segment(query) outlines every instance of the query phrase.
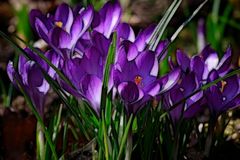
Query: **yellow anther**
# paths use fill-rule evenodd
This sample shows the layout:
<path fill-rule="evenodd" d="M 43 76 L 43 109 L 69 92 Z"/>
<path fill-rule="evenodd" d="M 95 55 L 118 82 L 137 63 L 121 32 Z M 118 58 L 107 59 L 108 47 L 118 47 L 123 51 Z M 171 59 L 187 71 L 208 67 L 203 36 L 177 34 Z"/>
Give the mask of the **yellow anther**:
<path fill-rule="evenodd" d="M 63 24 L 61 21 L 57 21 L 56 23 L 55 21 L 55 25 L 58 27 L 62 28 Z"/>

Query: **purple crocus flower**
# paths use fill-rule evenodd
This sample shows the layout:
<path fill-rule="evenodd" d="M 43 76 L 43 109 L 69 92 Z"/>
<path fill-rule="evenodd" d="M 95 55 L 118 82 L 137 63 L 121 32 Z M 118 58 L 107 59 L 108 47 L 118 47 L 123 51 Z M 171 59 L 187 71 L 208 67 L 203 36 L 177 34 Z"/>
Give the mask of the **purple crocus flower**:
<path fill-rule="evenodd" d="M 151 25 L 145 29 L 140 31 L 137 36 L 136 38 L 133 30 L 129 24 L 125 23 L 120 23 L 117 28 L 116 30 L 117 34 L 117 48 L 118 50 L 121 46 L 123 42 L 124 44 L 127 40 L 128 41 L 134 44 L 137 51 L 139 52 L 143 52 L 143 51 L 148 49 L 148 44 L 150 40 L 150 38 L 156 26 L 157 25 Z M 162 52 L 165 47 L 166 47 L 167 43 L 166 39 L 162 41 L 160 41 L 155 51 L 154 52 L 157 57 L 157 59 L 161 61 L 162 60 L 165 58 L 167 52 L 163 53 Z M 116 53 L 116 57 L 118 57 L 119 52 L 117 51 Z"/>
<path fill-rule="evenodd" d="M 218 55 L 208 44 L 203 50 L 200 55 L 192 56 L 194 57 L 190 58 L 186 54 L 179 50 L 177 51 L 176 55 L 177 63 L 177 67 L 180 67 L 184 73 L 193 72 L 194 72 L 197 77 L 198 81 L 199 81 L 204 84 L 206 81 L 209 74 L 213 69 L 217 70 L 217 71 L 220 76 L 224 76 L 230 69 L 232 55 L 231 57 L 231 50 L 229 47 L 220 61 Z M 175 67 L 171 61 L 169 62 L 173 69 Z"/>
<path fill-rule="evenodd" d="M 67 4 L 63 3 L 63 4 L 59 5 L 54 15 L 52 15 L 48 14 L 47 16 L 42 14 L 39 10 L 32 10 L 30 13 L 30 21 L 32 26 L 36 31 L 41 38 L 52 47 L 61 54 L 61 50 L 72 50 L 78 42 L 79 38 L 86 39 L 87 39 L 88 35 L 86 32 L 91 24 L 93 17 L 93 7 L 89 6 L 85 8 L 78 9 L 73 12 L 73 11 Z"/>
<path fill-rule="evenodd" d="M 87 100 L 91 107 L 95 110 L 97 114 L 99 114 L 100 108 L 100 104 L 102 88 L 103 80 L 103 72 L 110 43 L 110 40 L 109 40 L 103 35 L 97 32 L 93 32 L 93 36 L 92 38 L 96 43 L 86 50 L 84 55 L 81 57 L 74 57 L 70 59 L 66 59 L 62 68 L 62 69 L 64 73 L 69 79 L 72 83 L 74 87 L 74 89 L 67 85 L 63 82 L 61 82 L 62 87 L 67 91 L 73 95 L 78 98 L 81 98 Z"/>
<path fill-rule="evenodd" d="M 190 73 L 186 75 L 185 75 L 180 79 L 180 83 L 179 83 L 173 87 L 170 91 L 164 94 L 164 103 L 165 109 L 168 109 L 175 104 L 179 102 L 199 88 L 199 83 L 194 73 Z M 185 101 L 181 103 L 174 109 L 170 112 L 171 118 L 174 123 L 174 124 L 179 120 L 181 116 L 184 118 L 191 118 L 195 116 L 201 109 L 200 101 L 203 99 L 203 92 L 201 91 L 189 98 Z"/>
<path fill-rule="evenodd" d="M 15 85 L 16 87 L 19 83 L 21 86 L 31 99 L 34 105 L 41 116 L 43 116 L 44 112 L 44 105 L 46 97 L 46 95 L 50 87 L 46 80 L 45 80 L 40 67 L 41 66 L 50 76 L 55 77 L 55 72 L 48 67 L 47 64 L 34 54 L 30 49 L 26 48 L 25 50 L 29 55 L 31 58 L 35 57 L 37 62 L 31 60 L 27 60 L 24 56 L 20 55 L 19 57 L 18 66 L 18 70 L 15 70 L 13 66 L 13 62 L 11 61 L 8 63 L 7 70 L 8 75 L 10 79 Z M 56 57 L 54 56 L 54 52 L 50 51 L 46 53 L 47 57 L 53 61 L 51 62 L 56 62 Z"/>
<path fill-rule="evenodd" d="M 205 91 L 206 102 L 211 114 L 212 115 L 216 118 L 217 116 L 226 111 L 229 109 L 236 107 L 240 104 L 240 84 L 239 77 L 236 75 L 229 77 L 217 84 L 212 86 Z M 208 82 L 211 82 L 219 78 L 219 73 L 215 69 L 211 71 L 208 77 Z"/>
<path fill-rule="evenodd" d="M 153 51 L 146 50 L 139 52 L 136 45 L 128 41 L 125 41 L 120 48 L 118 52 L 117 62 L 116 63 L 113 70 L 113 76 L 114 84 L 116 87 L 118 92 L 126 105 L 126 109 L 128 113 L 136 113 L 143 105 L 145 103 L 153 97 L 164 92 L 168 90 L 176 84 L 180 75 L 180 70 L 175 70 L 163 77 L 159 79 L 157 78 L 158 70 L 158 62 L 157 58 L 156 53 L 152 52 Z"/>

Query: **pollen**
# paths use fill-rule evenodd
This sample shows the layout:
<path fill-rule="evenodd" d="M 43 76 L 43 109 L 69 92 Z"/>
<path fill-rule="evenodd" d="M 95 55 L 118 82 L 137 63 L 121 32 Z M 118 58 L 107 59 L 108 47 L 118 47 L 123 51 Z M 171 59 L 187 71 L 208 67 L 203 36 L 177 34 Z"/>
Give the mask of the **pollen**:
<path fill-rule="evenodd" d="M 56 23 L 55 21 L 55 25 L 58 27 L 62 28 L 63 24 L 61 21 L 57 21 Z"/>
<path fill-rule="evenodd" d="M 227 82 L 225 81 L 221 81 L 221 90 L 220 88 L 221 92 L 223 92 L 225 87 L 227 84 Z"/>
<path fill-rule="evenodd" d="M 142 79 L 144 79 L 140 76 L 136 76 L 134 80 L 135 84 L 138 85 L 142 84 Z"/>

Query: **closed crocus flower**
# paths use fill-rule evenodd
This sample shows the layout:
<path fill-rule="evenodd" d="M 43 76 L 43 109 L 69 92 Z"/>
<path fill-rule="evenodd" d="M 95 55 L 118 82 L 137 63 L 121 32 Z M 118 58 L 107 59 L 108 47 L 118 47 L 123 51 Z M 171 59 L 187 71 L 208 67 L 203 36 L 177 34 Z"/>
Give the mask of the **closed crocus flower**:
<path fill-rule="evenodd" d="M 175 107 L 170 113 L 172 121 L 175 123 L 179 120 L 181 116 L 184 118 L 191 118 L 195 116 L 202 108 L 200 104 L 203 97 L 203 91 L 199 92 L 187 99 L 181 103 L 178 102 L 180 102 L 181 101 L 199 88 L 199 83 L 196 78 L 194 73 L 190 73 L 186 75 L 185 75 L 180 79 L 180 83 L 174 86 L 175 87 L 168 92 L 164 94 L 164 103 L 165 109 L 168 109 L 178 103 L 179 103 L 178 106 L 175 106 Z"/>
<path fill-rule="evenodd" d="M 103 35 L 97 32 L 93 32 L 93 38 L 96 43 L 86 50 L 84 55 L 81 57 L 74 57 L 70 59 L 66 59 L 62 68 L 63 73 L 64 73 L 72 83 L 74 87 L 75 88 L 72 88 L 64 83 L 65 82 L 61 82 L 62 87 L 71 94 L 78 98 L 85 99 L 96 112 L 98 115 L 100 110 L 100 105 L 101 95 L 102 89 L 104 68 L 106 61 L 108 50 L 110 43 L 110 41 Z"/>
<path fill-rule="evenodd" d="M 118 52 L 117 62 L 116 63 L 113 70 L 113 76 L 114 84 L 126 106 L 126 109 L 129 114 L 133 113 L 135 114 L 143 105 L 145 103 L 153 97 L 168 90 L 177 83 L 178 79 L 180 75 L 180 70 L 175 70 L 163 77 L 158 79 L 157 77 L 158 71 L 158 63 L 156 54 L 152 51 L 146 50 L 139 52 L 135 44 L 127 41 L 123 43 Z"/>
<path fill-rule="evenodd" d="M 40 67 L 41 65 L 45 71 L 46 70 L 48 69 L 44 67 L 46 65 L 39 60 L 39 62 L 38 60 L 39 66 L 35 61 L 27 60 L 24 56 L 20 55 L 19 57 L 18 66 L 18 70 L 15 70 L 13 66 L 13 62 L 11 61 L 8 63 L 7 70 L 8 75 L 10 79 L 17 87 L 18 83 L 28 95 L 31 99 L 34 105 L 41 116 L 43 116 L 44 110 L 44 105 L 46 97 L 46 95 L 49 89 L 49 85 L 45 79 Z M 31 51 L 29 49 L 25 49 L 26 53 Z M 52 75 L 54 74 L 53 72 Z"/>
<path fill-rule="evenodd" d="M 217 70 L 217 71 L 220 76 L 224 76 L 230 69 L 232 55 L 231 57 L 231 50 L 229 47 L 220 61 L 217 53 L 216 53 L 209 45 L 205 47 L 201 53 L 201 54 L 193 56 L 192 58 L 189 58 L 187 54 L 179 50 L 177 51 L 176 55 L 177 63 L 177 67 L 181 68 L 183 72 L 187 73 L 190 72 L 194 72 L 196 75 L 199 81 L 203 82 L 201 83 L 206 83 L 207 78 L 209 74 L 213 69 Z M 172 64 L 171 60 L 169 64 Z M 174 68 L 173 64 L 171 68 Z"/>
<path fill-rule="evenodd" d="M 45 15 L 43 14 L 38 10 L 32 10 L 30 13 L 30 20 L 31 24 L 38 34 L 40 38 L 41 38 L 61 54 L 61 50 L 72 50 L 78 42 L 79 39 L 87 39 L 88 35 L 86 32 L 91 24 L 93 17 L 93 7 L 91 6 L 86 7 L 88 8 L 83 8 L 77 9 L 73 12 L 72 8 L 67 5 L 68 4 L 62 3 L 64 4 L 59 5 L 54 15 L 49 14 Z"/>
<path fill-rule="evenodd" d="M 239 106 L 240 102 L 240 84 L 239 77 L 236 75 L 229 77 L 224 80 L 223 80 L 215 85 L 213 85 L 205 91 L 206 102 L 212 116 L 216 117 L 229 109 Z M 209 75 L 208 78 L 208 82 L 211 82 L 215 80 L 220 77 L 218 72 L 216 71 L 218 70 L 212 70 Z"/>

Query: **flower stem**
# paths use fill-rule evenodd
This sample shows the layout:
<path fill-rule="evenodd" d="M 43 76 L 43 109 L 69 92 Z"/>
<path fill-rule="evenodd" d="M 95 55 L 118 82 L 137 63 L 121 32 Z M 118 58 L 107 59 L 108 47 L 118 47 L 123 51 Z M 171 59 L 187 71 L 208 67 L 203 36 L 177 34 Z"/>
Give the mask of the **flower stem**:
<path fill-rule="evenodd" d="M 130 129 L 128 136 L 127 142 L 126 153 L 125 160 L 131 160 L 132 146 L 132 133 Z"/>
<path fill-rule="evenodd" d="M 36 135 L 37 151 L 37 159 L 40 160 L 44 160 L 45 158 L 45 146 L 44 148 L 45 144 L 44 139 L 44 135 L 41 125 L 40 126 L 39 122 L 37 122 Z"/>
<path fill-rule="evenodd" d="M 214 128 L 216 120 L 215 119 L 211 119 L 213 120 L 210 120 L 208 130 L 208 132 L 205 144 L 204 156 L 209 157 L 209 156 L 211 149 L 213 138 Z"/>

